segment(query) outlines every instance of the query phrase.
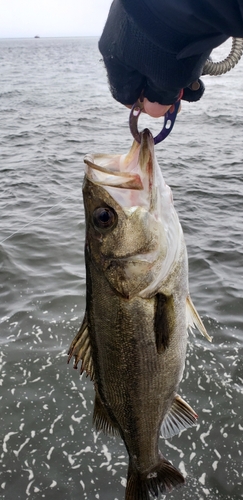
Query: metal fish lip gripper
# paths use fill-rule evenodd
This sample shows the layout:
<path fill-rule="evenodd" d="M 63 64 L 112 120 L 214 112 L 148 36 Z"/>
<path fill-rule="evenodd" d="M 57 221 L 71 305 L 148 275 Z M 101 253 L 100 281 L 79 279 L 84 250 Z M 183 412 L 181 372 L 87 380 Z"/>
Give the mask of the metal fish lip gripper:
<path fill-rule="evenodd" d="M 172 113 L 169 109 L 166 113 L 164 117 L 164 125 L 161 131 L 154 139 L 154 144 L 156 145 L 162 141 L 168 136 L 172 129 L 174 125 L 175 121 L 180 105 L 180 99 L 173 105 Z M 131 110 L 129 120 L 130 130 L 135 140 L 139 143 L 141 143 L 141 136 L 139 131 L 137 127 L 138 123 L 138 119 L 143 109 L 143 103 L 138 100 L 133 106 Z"/>

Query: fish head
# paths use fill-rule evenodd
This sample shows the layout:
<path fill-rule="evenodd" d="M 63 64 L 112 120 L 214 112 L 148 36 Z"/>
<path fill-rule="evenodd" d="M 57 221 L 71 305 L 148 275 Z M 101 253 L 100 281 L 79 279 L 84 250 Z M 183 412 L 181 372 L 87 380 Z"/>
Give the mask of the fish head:
<path fill-rule="evenodd" d="M 86 172 L 83 188 L 83 194 L 86 218 L 86 246 L 92 262 L 100 272 L 104 273 L 112 288 L 124 297 L 129 298 L 138 295 L 150 296 L 157 292 L 161 279 L 165 278 L 178 252 L 178 241 L 181 237 L 181 230 L 177 215 L 174 209 L 171 190 L 164 181 L 162 174 L 155 157 L 153 138 L 149 130 L 145 129 L 141 134 L 141 145 L 134 141 L 131 149 L 127 155 L 87 155 L 84 160 L 86 164 Z"/>

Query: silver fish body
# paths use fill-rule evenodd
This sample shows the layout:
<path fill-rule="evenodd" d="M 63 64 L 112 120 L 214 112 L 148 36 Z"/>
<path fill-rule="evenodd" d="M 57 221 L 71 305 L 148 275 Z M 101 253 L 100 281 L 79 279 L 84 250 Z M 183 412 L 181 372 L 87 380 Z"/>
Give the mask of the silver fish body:
<path fill-rule="evenodd" d="M 81 328 L 70 346 L 69 357 L 75 356 L 75 368 L 82 359 L 81 372 L 86 371 L 94 382 L 95 400 L 93 420 L 97 430 L 120 435 L 124 441 L 129 457 L 126 495 L 125 500 L 148 500 L 151 495 L 158 496 L 185 482 L 182 474 L 164 458 L 159 449 L 159 435 L 168 438 L 195 424 L 197 416 L 190 406 L 178 396 L 177 391 L 184 370 L 188 327 L 196 326 L 210 340 L 189 296 L 187 253 L 181 226 L 174 208 L 171 190 L 165 183 L 155 157 L 153 139 L 149 131 L 145 129 L 142 134 L 141 147 L 135 142 L 127 156 L 115 156 L 98 155 L 86 157 L 86 172 L 83 188 L 86 222 L 86 241 L 85 248 L 87 303 L 85 316 Z"/>

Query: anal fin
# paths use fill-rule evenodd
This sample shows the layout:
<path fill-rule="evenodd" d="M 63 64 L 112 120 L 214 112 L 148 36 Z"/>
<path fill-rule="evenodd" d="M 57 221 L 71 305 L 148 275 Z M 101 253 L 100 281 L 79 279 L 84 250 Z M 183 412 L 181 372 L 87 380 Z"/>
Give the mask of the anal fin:
<path fill-rule="evenodd" d="M 167 439 L 172 437 L 182 431 L 192 426 L 196 425 L 197 420 L 198 416 L 190 406 L 177 394 L 174 399 L 170 409 L 163 421 L 161 427 L 161 434 L 163 438 Z"/>
<path fill-rule="evenodd" d="M 80 370 L 81 375 L 85 371 L 90 376 L 91 380 L 94 380 L 94 370 L 92 357 L 91 352 L 91 345 L 89 335 L 87 317 L 86 312 L 81 326 L 77 334 L 73 340 L 70 346 L 68 353 L 69 357 L 68 358 L 68 364 L 71 359 L 74 355 L 75 360 L 74 364 L 74 368 L 77 369 L 79 361 L 82 360 L 82 364 Z"/>

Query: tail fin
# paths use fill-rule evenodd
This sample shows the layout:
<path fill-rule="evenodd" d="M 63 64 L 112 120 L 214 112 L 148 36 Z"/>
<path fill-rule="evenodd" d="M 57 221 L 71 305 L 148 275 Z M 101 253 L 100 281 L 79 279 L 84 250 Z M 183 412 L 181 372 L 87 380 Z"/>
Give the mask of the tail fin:
<path fill-rule="evenodd" d="M 150 500 L 150 494 L 154 497 L 158 497 L 159 493 L 165 494 L 171 491 L 175 487 L 177 487 L 185 483 L 185 480 L 181 473 L 169 462 L 163 458 L 162 458 L 158 464 L 146 474 L 142 474 L 129 463 L 125 500 Z"/>

